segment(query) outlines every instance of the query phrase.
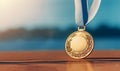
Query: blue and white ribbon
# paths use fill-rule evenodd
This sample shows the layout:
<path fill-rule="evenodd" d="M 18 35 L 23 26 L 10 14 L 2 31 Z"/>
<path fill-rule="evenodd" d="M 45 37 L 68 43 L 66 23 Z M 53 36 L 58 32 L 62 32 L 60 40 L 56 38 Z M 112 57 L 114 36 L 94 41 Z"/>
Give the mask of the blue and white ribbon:
<path fill-rule="evenodd" d="M 95 16 L 99 8 L 101 1 L 102 0 L 93 0 L 92 6 L 91 7 L 89 11 L 88 10 L 88 1 L 90 0 L 75 0 L 75 16 L 76 24 L 80 27 L 86 26 Z"/>

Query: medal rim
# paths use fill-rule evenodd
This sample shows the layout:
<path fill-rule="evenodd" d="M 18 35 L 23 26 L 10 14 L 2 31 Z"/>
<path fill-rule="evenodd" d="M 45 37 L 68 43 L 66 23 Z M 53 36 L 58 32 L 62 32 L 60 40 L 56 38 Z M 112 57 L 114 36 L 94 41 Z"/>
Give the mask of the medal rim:
<path fill-rule="evenodd" d="M 69 35 L 67 39 L 66 38 L 65 46 L 65 50 L 66 52 L 71 58 L 76 59 L 82 59 L 87 57 L 91 54 L 94 49 L 95 44 L 94 43 L 95 43 L 93 38 L 91 34 L 86 31 L 82 30 L 83 31 L 76 31 Z M 69 37 L 75 33 L 82 33 L 80 32 L 84 32 L 88 34 L 91 38 L 93 43 L 92 44 L 92 46 L 88 53 L 87 52 L 84 56 L 78 57 L 73 56 L 67 51 L 67 47 L 68 39 L 72 39 L 73 38 Z M 83 53 L 86 51 L 88 50 L 83 50 L 84 52 L 80 54 L 84 54 Z M 88 46 L 86 49 L 89 48 Z"/>

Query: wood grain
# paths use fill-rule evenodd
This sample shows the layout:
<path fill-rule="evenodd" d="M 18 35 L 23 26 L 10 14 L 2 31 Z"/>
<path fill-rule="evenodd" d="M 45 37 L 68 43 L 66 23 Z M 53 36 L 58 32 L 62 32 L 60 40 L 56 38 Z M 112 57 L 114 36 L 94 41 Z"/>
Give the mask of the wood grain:
<path fill-rule="evenodd" d="M 40 61 L 75 61 L 75 60 L 69 57 L 65 52 L 66 51 L 30 51 L 26 52 L 0 52 L 0 62 L 25 62 Z M 120 51 L 93 51 L 90 56 L 87 57 L 87 59 L 120 59 Z"/>
<path fill-rule="evenodd" d="M 120 51 L 93 51 L 93 52 L 90 56 L 85 59 L 77 60 L 75 60 L 71 58 L 63 51 L 36 51 L 32 52 L 34 51 L 31 51 L 27 52 L 0 52 L 0 71 L 120 71 Z"/>

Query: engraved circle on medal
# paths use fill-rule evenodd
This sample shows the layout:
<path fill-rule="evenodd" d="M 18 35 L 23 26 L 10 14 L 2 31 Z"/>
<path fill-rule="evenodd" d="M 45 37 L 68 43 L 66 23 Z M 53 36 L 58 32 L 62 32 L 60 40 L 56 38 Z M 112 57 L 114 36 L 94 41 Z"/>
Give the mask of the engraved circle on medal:
<path fill-rule="evenodd" d="M 73 58 L 77 59 L 81 59 L 87 57 L 92 51 L 94 47 L 94 41 L 92 37 L 88 32 L 84 31 L 77 31 L 73 33 L 67 38 L 65 48 L 68 55 Z"/>

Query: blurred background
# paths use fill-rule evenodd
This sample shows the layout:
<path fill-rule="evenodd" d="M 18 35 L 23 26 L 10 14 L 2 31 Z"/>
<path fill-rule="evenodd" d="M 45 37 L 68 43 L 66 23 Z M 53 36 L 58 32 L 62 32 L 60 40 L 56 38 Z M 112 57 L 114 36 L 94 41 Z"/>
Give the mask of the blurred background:
<path fill-rule="evenodd" d="M 72 32 L 77 31 L 77 25 L 75 24 L 74 13 L 74 0 L 0 0 L 0 51 L 33 51 L 38 50 L 36 51 L 43 50 L 64 50 L 64 47 L 66 39 Z M 95 40 L 95 50 L 120 50 L 120 4 L 120 0 L 102 0 L 102 2 L 99 11 L 94 19 L 90 23 L 87 27 L 87 31 L 92 34 Z"/>

